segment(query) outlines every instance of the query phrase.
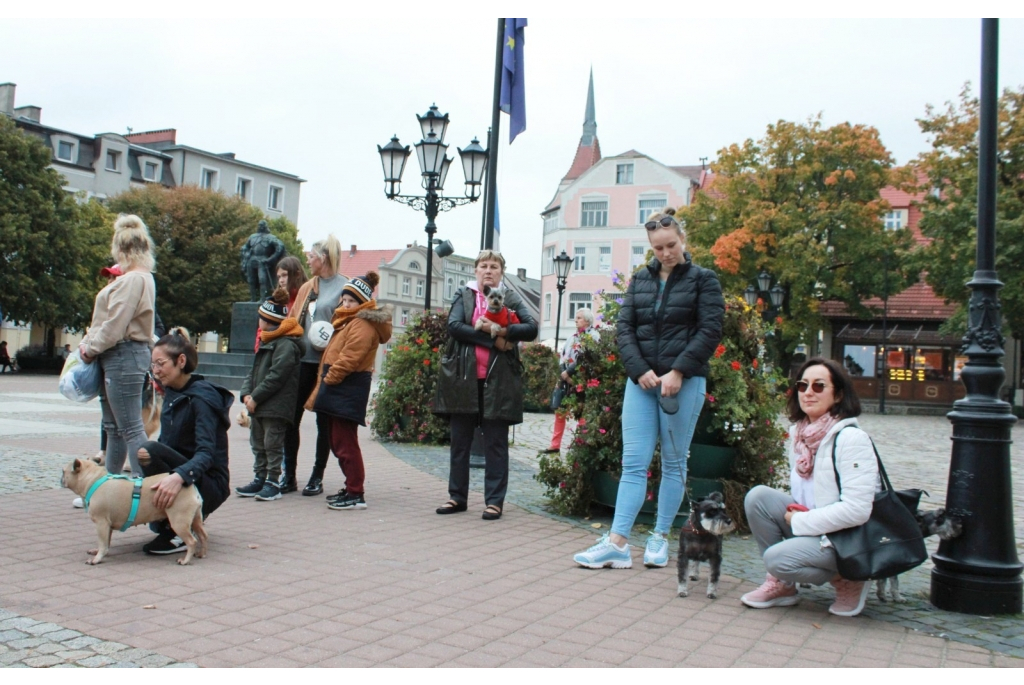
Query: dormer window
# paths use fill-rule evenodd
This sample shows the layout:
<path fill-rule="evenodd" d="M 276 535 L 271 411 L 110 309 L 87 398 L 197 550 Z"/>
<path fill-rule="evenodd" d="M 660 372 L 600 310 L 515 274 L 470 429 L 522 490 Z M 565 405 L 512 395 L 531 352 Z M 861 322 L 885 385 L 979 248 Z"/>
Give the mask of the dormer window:
<path fill-rule="evenodd" d="M 56 154 L 58 160 L 70 162 L 74 161 L 73 157 L 75 148 L 73 143 L 66 141 L 59 141 L 58 144 Z"/>
<path fill-rule="evenodd" d="M 626 164 L 620 164 L 616 165 L 616 184 L 622 185 L 623 184 L 633 184 L 633 174 L 634 166 L 631 162 Z"/>
<path fill-rule="evenodd" d="M 157 181 L 158 165 L 153 162 L 144 162 L 143 167 L 143 179 L 150 181 Z"/>
<path fill-rule="evenodd" d="M 412 261 L 409 265 L 409 269 L 411 270 L 420 271 L 421 269 L 420 264 L 416 261 Z"/>
<path fill-rule="evenodd" d="M 106 158 L 105 169 L 108 171 L 117 172 L 121 172 L 121 152 L 112 150 L 108 150 L 106 153 Z"/>

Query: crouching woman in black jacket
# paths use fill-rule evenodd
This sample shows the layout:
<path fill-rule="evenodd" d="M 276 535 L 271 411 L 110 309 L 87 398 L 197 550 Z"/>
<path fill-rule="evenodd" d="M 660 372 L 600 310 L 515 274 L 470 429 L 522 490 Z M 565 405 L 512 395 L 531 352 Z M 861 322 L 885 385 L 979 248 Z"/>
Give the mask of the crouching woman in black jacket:
<path fill-rule="evenodd" d="M 724 298 L 715 272 L 693 264 L 685 248 L 685 234 L 670 208 L 652 216 L 645 226 L 655 258 L 644 268 L 639 269 L 630 282 L 619 315 L 616 334 L 621 358 L 628 376 L 621 418 L 623 446 L 622 469 L 612 527 L 594 546 L 574 556 L 576 563 L 588 568 L 631 568 L 632 561 L 627 538 L 646 496 L 648 471 L 656 445 L 660 440 L 662 478 L 659 491 L 656 526 L 645 545 L 644 564 L 649 567 L 665 567 L 668 563 L 668 533 L 681 505 L 685 489 L 688 449 L 704 400 L 709 361 L 722 336 Z"/>
<path fill-rule="evenodd" d="M 159 339 L 152 351 L 152 373 L 165 390 L 159 441 L 147 441 L 137 454 L 145 476 L 167 473 L 166 477 L 153 486 L 155 506 L 165 508 L 171 505 L 182 488 L 194 484 L 203 499 L 202 513 L 204 520 L 229 497 L 228 440 L 227 432 L 230 425 L 229 410 L 234 400 L 231 392 L 193 373 L 198 365 L 198 353 L 184 328 L 173 328 L 170 333 Z M 142 547 L 145 553 L 164 555 L 185 551 L 186 547 L 164 520 L 159 526 L 158 537 Z"/>

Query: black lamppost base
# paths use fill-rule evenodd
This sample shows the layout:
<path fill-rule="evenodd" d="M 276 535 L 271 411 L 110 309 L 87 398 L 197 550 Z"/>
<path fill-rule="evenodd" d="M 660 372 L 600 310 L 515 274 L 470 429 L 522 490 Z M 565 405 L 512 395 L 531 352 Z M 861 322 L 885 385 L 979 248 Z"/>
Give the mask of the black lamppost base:
<path fill-rule="evenodd" d="M 988 616 L 1021 613 L 1024 594 L 1024 584 L 1020 576 L 1010 577 L 1004 579 L 960 573 L 947 572 L 935 567 L 931 574 L 930 602 L 937 608 L 954 612 Z"/>

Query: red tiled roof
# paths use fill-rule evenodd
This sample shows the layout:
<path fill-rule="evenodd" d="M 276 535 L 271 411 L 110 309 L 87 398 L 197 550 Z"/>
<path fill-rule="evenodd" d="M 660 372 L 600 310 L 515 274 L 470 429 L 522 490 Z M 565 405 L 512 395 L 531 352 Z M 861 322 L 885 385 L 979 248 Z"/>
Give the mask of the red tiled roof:
<path fill-rule="evenodd" d="M 354 255 L 350 249 L 343 249 L 339 267 L 339 272 L 349 278 L 366 275 L 370 271 L 379 272 L 382 259 L 385 263 L 390 263 L 400 250 L 396 249 L 386 250 L 356 250 Z"/>
<path fill-rule="evenodd" d="M 888 297 L 887 316 L 891 319 L 906 319 L 936 321 L 945 321 L 957 310 L 957 303 L 945 303 L 943 299 L 936 295 L 930 286 L 924 282 L 923 278 L 902 292 Z M 822 303 L 820 311 L 826 318 L 845 319 L 860 319 L 848 311 L 844 303 L 836 301 L 827 301 Z M 862 304 L 876 312 L 873 318 L 882 319 L 884 303 L 880 297 L 864 300 Z"/>
<path fill-rule="evenodd" d="M 124 137 L 134 144 L 139 144 L 157 142 L 166 142 L 175 143 L 176 139 L 176 129 L 164 129 L 162 130 L 149 131 L 129 134 Z"/>
<path fill-rule="evenodd" d="M 592 145 L 584 145 L 581 138 L 577 151 L 570 169 L 563 178 L 563 181 L 576 179 L 596 164 L 601 158 L 601 154 L 599 141 L 595 135 Z"/>

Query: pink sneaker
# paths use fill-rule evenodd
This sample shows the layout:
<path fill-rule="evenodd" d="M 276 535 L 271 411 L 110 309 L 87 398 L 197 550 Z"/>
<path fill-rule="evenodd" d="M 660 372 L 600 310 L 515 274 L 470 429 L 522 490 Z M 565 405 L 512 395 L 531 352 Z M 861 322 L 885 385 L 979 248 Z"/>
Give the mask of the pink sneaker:
<path fill-rule="evenodd" d="M 746 594 L 741 597 L 741 602 L 749 607 L 761 609 L 779 606 L 792 606 L 799 602 L 798 592 L 795 584 L 788 584 L 778 579 L 770 574 L 766 574 L 766 580 L 759 588 Z"/>
<path fill-rule="evenodd" d="M 836 590 L 836 599 L 829 609 L 830 613 L 839 616 L 850 617 L 858 615 L 863 610 L 871 585 L 867 582 L 852 581 L 838 578 L 829 582 Z"/>

